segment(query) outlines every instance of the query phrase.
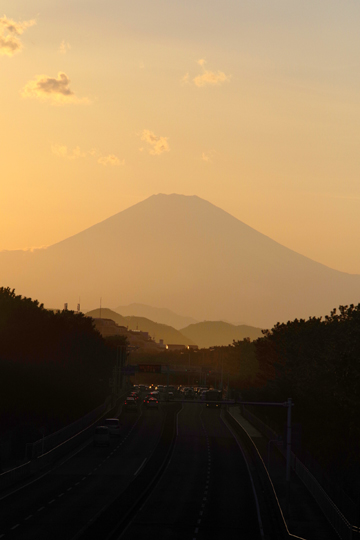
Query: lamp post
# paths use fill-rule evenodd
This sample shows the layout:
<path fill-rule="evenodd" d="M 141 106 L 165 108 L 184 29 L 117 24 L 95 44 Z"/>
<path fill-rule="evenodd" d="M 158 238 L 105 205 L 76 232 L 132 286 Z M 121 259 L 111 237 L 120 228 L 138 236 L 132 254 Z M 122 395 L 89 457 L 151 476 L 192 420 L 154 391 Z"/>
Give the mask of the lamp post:
<path fill-rule="evenodd" d="M 188 386 L 190 386 L 190 348 L 188 345 L 188 355 L 189 363 L 188 378 Z"/>

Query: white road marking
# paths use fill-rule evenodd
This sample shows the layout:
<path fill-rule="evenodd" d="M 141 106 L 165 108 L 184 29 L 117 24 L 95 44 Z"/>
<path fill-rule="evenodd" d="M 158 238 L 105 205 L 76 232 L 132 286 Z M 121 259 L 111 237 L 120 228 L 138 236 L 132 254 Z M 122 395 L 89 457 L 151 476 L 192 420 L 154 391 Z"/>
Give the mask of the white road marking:
<path fill-rule="evenodd" d="M 62 493 L 58 495 L 59 498 L 63 496 L 65 494 L 63 493 Z"/>
<path fill-rule="evenodd" d="M 50 500 L 48 504 L 51 504 L 55 502 L 55 499 L 52 499 L 51 502 Z"/>
<path fill-rule="evenodd" d="M 44 510 L 45 507 L 40 507 L 37 511 L 39 512 L 43 510 Z"/>
<path fill-rule="evenodd" d="M 19 524 L 14 525 L 16 526 L 11 527 L 11 530 L 13 530 L 17 528 L 18 526 L 19 528 Z"/>
<path fill-rule="evenodd" d="M 147 459 L 148 458 L 145 458 L 140 466 L 134 474 L 135 477 L 141 469 L 145 463 Z"/>
<path fill-rule="evenodd" d="M 25 518 L 25 521 L 30 519 L 34 516 L 31 514 Z"/>

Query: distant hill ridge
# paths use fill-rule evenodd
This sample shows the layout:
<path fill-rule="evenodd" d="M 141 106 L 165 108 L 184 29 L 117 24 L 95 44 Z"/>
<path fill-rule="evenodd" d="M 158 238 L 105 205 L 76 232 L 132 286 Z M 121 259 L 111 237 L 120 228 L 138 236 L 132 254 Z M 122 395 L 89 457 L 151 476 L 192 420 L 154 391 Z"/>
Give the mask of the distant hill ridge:
<path fill-rule="evenodd" d="M 157 323 L 144 317 L 127 316 L 125 317 L 108 308 L 102 308 L 93 310 L 86 313 L 86 316 L 97 318 L 111 319 L 121 326 L 125 326 L 132 330 L 139 330 L 148 332 L 151 337 L 155 336 L 155 340 L 163 339 L 165 344 L 197 345 L 201 348 L 207 348 L 213 346 L 224 346 L 232 344 L 233 340 L 241 340 L 248 337 L 252 340 L 262 337 L 261 329 L 245 325 L 236 326 L 222 321 L 206 321 L 190 325 L 179 331 L 167 325 Z"/>
<path fill-rule="evenodd" d="M 165 344 L 172 344 L 193 345 L 194 343 L 191 339 L 185 336 L 175 329 L 170 326 L 154 322 L 144 317 L 129 316 L 125 317 L 110 309 L 106 308 L 97 309 L 87 312 L 85 315 L 89 317 L 98 318 L 111 319 L 117 323 L 118 325 L 127 327 L 131 330 L 141 330 L 149 333 L 150 337 L 155 338 L 156 343 L 162 338 Z"/>
<path fill-rule="evenodd" d="M 144 317 L 158 323 L 169 325 L 178 330 L 181 328 L 199 322 L 192 318 L 179 315 L 166 308 L 159 308 L 137 303 L 133 303 L 126 306 L 119 306 L 114 310 L 123 316 L 131 316 Z"/>

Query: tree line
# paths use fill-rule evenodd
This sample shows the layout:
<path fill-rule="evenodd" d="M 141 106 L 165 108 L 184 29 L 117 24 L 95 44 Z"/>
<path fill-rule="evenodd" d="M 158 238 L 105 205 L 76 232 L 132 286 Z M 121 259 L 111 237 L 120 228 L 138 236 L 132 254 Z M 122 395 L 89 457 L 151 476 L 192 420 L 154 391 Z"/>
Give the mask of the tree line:
<path fill-rule="evenodd" d="M 124 340 L 114 340 L 107 342 L 94 327 L 92 319 L 81 314 L 63 310 L 56 312 L 46 309 L 37 301 L 16 294 L 14 289 L 0 287 L 0 424 L 2 433 L 16 428 L 28 442 L 39 437 L 39 428 L 47 433 L 54 431 L 82 416 L 102 403 L 109 394 L 109 377 L 111 376 L 116 356 L 115 346 L 124 345 Z"/>
<path fill-rule="evenodd" d="M 331 314 L 324 317 L 311 317 L 307 320 L 299 319 L 285 323 L 278 323 L 270 330 L 265 330 L 262 337 L 253 342 L 246 341 L 234 342 L 231 348 L 238 365 L 238 380 L 244 398 L 251 400 L 282 402 L 290 397 L 294 400 L 293 416 L 294 422 L 301 424 L 303 453 L 307 450 L 328 472 L 334 480 L 341 484 L 351 496 L 358 498 L 358 482 L 360 478 L 360 427 L 359 423 L 360 405 L 360 304 L 340 307 L 332 310 Z M 261 416 L 279 432 L 283 432 L 285 413 L 277 408 L 259 408 L 253 409 L 254 413 Z"/>

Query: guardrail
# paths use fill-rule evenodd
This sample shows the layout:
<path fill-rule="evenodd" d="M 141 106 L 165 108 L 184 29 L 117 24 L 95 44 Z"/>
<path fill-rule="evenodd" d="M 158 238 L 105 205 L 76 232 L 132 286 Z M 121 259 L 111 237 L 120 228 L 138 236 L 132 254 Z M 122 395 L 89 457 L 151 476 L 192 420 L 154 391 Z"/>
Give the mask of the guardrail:
<path fill-rule="evenodd" d="M 28 450 L 29 461 L 20 466 L 0 474 L 0 490 L 4 490 L 14 485 L 19 481 L 23 481 L 56 462 L 60 458 L 85 442 L 91 436 L 94 425 L 106 414 L 114 415 L 118 404 L 126 394 L 122 394 L 118 399 L 116 405 L 110 409 L 111 397 L 107 398 L 103 404 L 78 421 L 47 437 L 42 440 L 30 444 Z M 47 446 L 49 450 L 42 452 L 43 444 L 46 449 L 45 442 L 48 438 Z"/>
<path fill-rule="evenodd" d="M 303 483 L 314 498 L 327 520 L 336 532 L 341 540 L 349 540 L 360 539 L 360 529 L 350 523 L 331 499 L 316 479 L 296 455 L 292 451 L 291 456 L 291 467 Z M 244 407 L 242 415 L 267 438 L 279 438 L 279 435 Z M 285 457 L 285 450 L 280 446 L 276 446 L 277 450 Z"/>
<path fill-rule="evenodd" d="M 58 431 L 43 438 L 33 443 L 28 443 L 26 447 L 26 455 L 28 459 L 35 459 L 50 451 L 94 423 L 99 418 L 110 408 L 111 396 L 109 396 L 104 403 L 83 417 Z"/>
<path fill-rule="evenodd" d="M 292 539 L 305 540 L 289 533 L 276 493 L 267 469 L 259 452 L 253 441 L 247 432 L 227 410 L 225 412 L 226 419 L 235 431 L 237 432 L 249 453 L 254 464 L 261 492 L 264 494 L 265 500 L 268 507 L 267 510 L 272 528 L 268 533 L 273 538 L 277 540 L 287 540 Z"/>

